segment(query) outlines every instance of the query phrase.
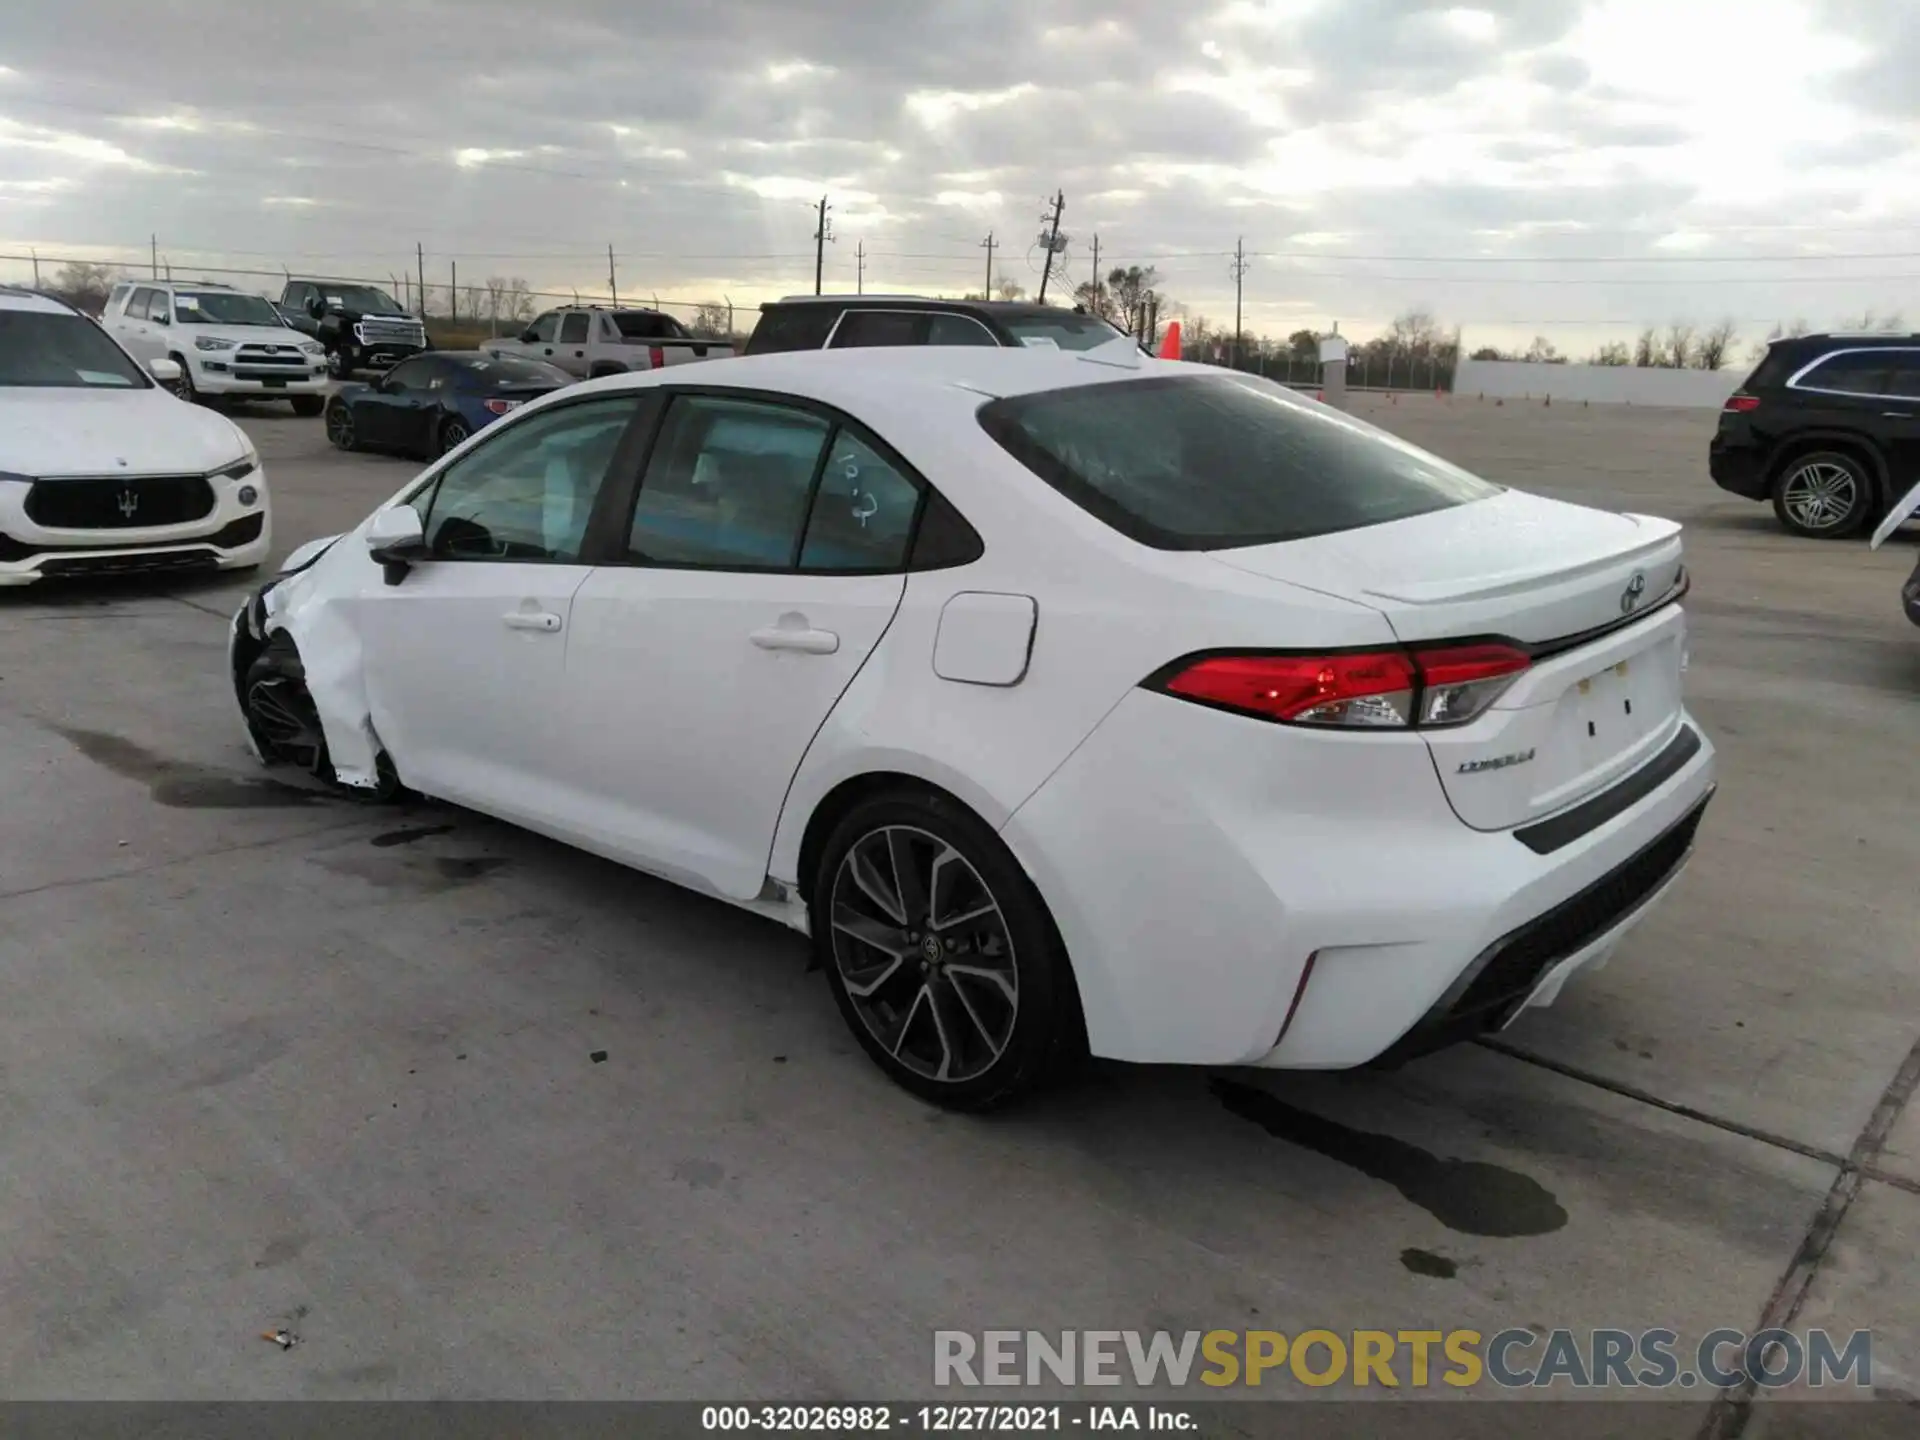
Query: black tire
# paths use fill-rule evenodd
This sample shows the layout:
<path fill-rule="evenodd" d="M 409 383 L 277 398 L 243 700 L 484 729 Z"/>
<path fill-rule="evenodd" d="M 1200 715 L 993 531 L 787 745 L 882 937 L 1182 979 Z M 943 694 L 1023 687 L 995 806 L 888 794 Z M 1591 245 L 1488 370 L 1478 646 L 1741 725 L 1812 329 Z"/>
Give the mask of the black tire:
<path fill-rule="evenodd" d="M 328 753 L 323 728 L 305 682 L 303 661 L 290 635 L 281 632 L 274 634 L 248 668 L 242 684 L 243 717 L 256 746 L 269 764 L 289 764 L 346 793 L 374 803 L 389 803 L 407 796 L 387 755 L 381 751 L 376 760 L 378 783 L 375 788 L 340 786 Z"/>
<path fill-rule="evenodd" d="M 602 362 L 592 366 L 590 370 L 589 379 L 598 379 L 628 373 L 628 369 L 623 365 L 607 362 Z"/>
<path fill-rule="evenodd" d="M 438 435 L 438 447 L 436 451 L 436 458 L 446 454 L 467 440 L 471 433 L 464 421 L 457 418 L 447 418 L 440 427 Z"/>
<path fill-rule="evenodd" d="M 889 791 L 861 801 L 835 827 L 823 849 L 810 900 L 815 951 L 843 1017 L 870 1058 L 899 1085 L 923 1099 L 951 1109 L 978 1112 L 1005 1106 L 1038 1090 L 1084 1053 L 1084 1027 L 1068 958 L 1041 897 L 1011 853 L 987 825 L 953 799 L 928 791 Z M 923 863 L 934 883 L 872 876 L 874 855 L 887 854 L 912 877 Z M 860 925 L 872 939 L 855 938 L 845 924 Z M 892 905 L 860 878 L 864 873 Z"/>
<path fill-rule="evenodd" d="M 290 401 L 293 414 L 297 417 L 310 418 L 321 415 L 326 407 L 326 397 L 313 395 L 292 396 Z"/>
<path fill-rule="evenodd" d="M 1839 451 L 1814 451 L 1794 456 L 1780 470 L 1772 490 L 1773 507 L 1782 526 L 1791 533 L 1808 538 L 1835 539 L 1853 535 L 1868 525 L 1878 510 L 1877 490 L 1867 467 L 1853 455 Z"/>
<path fill-rule="evenodd" d="M 169 388 L 176 397 L 187 403 L 196 404 L 202 403 L 202 399 L 192 378 L 191 370 L 184 358 L 177 354 L 169 356 L 180 372 L 179 378 L 170 384 Z"/>
<path fill-rule="evenodd" d="M 336 397 L 330 400 L 325 407 L 325 426 L 328 440 L 337 449 L 348 452 L 360 449 L 360 443 L 350 406 Z"/>

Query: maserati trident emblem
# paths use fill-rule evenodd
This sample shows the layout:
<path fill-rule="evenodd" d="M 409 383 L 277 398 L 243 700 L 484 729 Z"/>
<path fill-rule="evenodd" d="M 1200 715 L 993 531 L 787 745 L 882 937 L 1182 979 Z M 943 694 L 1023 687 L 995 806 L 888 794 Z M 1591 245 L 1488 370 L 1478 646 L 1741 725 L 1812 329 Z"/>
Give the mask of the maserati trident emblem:
<path fill-rule="evenodd" d="M 117 502 L 117 507 L 120 513 L 127 519 L 131 519 L 137 510 L 139 502 L 138 495 L 129 487 L 121 492 Z"/>
<path fill-rule="evenodd" d="M 1535 758 L 1536 749 L 1530 748 L 1525 751 L 1483 759 L 1464 762 L 1459 765 L 1456 773 L 1463 774 L 1479 773 L 1506 768 L 1530 762 Z"/>
<path fill-rule="evenodd" d="M 1646 580 L 1643 572 L 1635 571 L 1620 598 L 1620 609 L 1623 614 L 1630 614 L 1640 603 L 1646 588 Z"/>

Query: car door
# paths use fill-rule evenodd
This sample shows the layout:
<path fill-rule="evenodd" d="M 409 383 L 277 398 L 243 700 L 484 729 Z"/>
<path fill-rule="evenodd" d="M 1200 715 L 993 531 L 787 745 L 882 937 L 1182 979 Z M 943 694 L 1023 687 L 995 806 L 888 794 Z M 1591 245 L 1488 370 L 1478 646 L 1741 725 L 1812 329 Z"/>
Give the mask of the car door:
<path fill-rule="evenodd" d="M 1920 346 L 1912 349 L 1892 349 L 1886 352 L 1889 366 L 1879 421 L 1883 429 L 1888 457 L 1890 483 L 1888 500 L 1904 494 L 1920 477 Z"/>
<path fill-rule="evenodd" d="M 536 317 L 521 337 L 520 353 L 532 358 L 542 359 L 552 362 L 556 359 L 556 343 L 560 312 L 556 310 L 546 312 Z"/>
<path fill-rule="evenodd" d="M 631 391 L 559 405 L 503 425 L 448 467 L 411 503 L 422 513 L 427 555 L 393 584 L 370 594 L 360 635 L 372 723 L 406 785 L 540 828 L 554 830 L 560 810 L 552 781 L 574 593 L 589 573 L 585 553 L 593 506 L 644 403 Z"/>
<path fill-rule="evenodd" d="M 417 357 L 402 362 L 363 391 L 354 408 L 362 439 L 368 444 L 402 450 L 415 455 L 436 453 L 429 436 L 437 409 L 437 397 L 432 388 L 441 363 L 435 358 Z"/>
<path fill-rule="evenodd" d="M 156 304 L 164 310 L 165 300 L 160 291 L 150 287 L 138 287 L 127 300 L 124 329 L 121 338 L 135 358 L 144 364 L 165 354 L 165 337 L 152 320 L 149 308 Z"/>
<path fill-rule="evenodd" d="M 559 756 L 583 824 L 579 839 L 605 854 L 738 900 L 758 896 L 786 790 L 816 732 L 885 632 L 903 595 L 905 562 L 923 488 L 897 456 L 841 416 L 780 397 L 683 390 L 671 398 L 632 507 L 623 556 L 594 570 L 575 596 Z"/>
<path fill-rule="evenodd" d="M 554 348 L 553 362 L 573 375 L 584 377 L 590 373 L 589 344 L 593 312 L 582 310 L 570 310 L 561 313 Z"/>

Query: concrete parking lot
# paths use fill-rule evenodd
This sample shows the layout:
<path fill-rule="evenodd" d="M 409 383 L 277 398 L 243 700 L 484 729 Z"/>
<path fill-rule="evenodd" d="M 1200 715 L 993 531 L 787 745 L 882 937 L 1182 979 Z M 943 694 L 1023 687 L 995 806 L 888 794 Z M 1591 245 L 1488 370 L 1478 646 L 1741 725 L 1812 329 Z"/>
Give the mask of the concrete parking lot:
<path fill-rule="evenodd" d="M 1920 1110 L 1910 1103 L 1920 1023 L 1919 635 L 1899 613 L 1912 536 L 1881 550 L 1787 538 L 1765 508 L 1721 495 L 1703 473 L 1713 414 L 1360 396 L 1358 411 L 1490 477 L 1564 498 L 1684 520 L 1694 569 L 1691 704 L 1722 750 L 1722 780 L 1687 878 L 1613 960 L 1489 1046 L 1470 1044 L 1386 1075 L 1224 1074 L 1107 1067 L 1018 1114 L 978 1121 L 932 1111 L 890 1086 L 856 1049 L 794 935 L 473 814 L 436 805 L 375 808 L 270 781 L 246 755 L 222 666 L 239 583 L 0 594 L 0 1396 L 894 1398 L 930 1394 L 933 1330 L 1671 1327 L 1685 1336 L 1778 1323 L 1874 1329 L 1873 1380 L 1888 1397 L 1920 1395 Z M 329 453 L 319 425 L 263 409 L 244 419 L 270 469 L 279 550 L 350 524 L 414 473 L 411 462 Z M 1713 1397 L 1699 1389 L 1657 1429 L 1696 1434 Z M 1748 1434 L 1783 1433 L 1780 1405 L 1763 1405 Z M 259 1337 L 280 1325 L 301 1337 L 287 1352 Z"/>

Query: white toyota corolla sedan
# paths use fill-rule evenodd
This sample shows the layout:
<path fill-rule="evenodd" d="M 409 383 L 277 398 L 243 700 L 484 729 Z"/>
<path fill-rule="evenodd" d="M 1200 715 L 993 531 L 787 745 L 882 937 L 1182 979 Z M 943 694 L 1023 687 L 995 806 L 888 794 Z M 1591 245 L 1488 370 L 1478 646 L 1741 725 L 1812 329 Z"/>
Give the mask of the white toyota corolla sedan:
<path fill-rule="evenodd" d="M 1076 1051 L 1140 1062 L 1335 1068 L 1396 1059 L 1508 1023 L 1609 951 L 1680 873 L 1713 786 L 1714 749 L 1682 706 L 1685 571 L 1676 523 L 1567 505 L 1491 484 L 1353 418 L 1257 378 L 1146 357 L 1129 341 L 1081 353 L 978 348 L 866 349 L 739 359 L 587 382 L 532 404 L 423 472 L 351 534 L 307 546 L 235 616 L 230 662 L 256 751 L 366 791 L 406 788 L 487 812 L 807 931 L 847 1023 L 886 1073 L 930 1100 L 976 1109 L 1015 1097 Z"/>

